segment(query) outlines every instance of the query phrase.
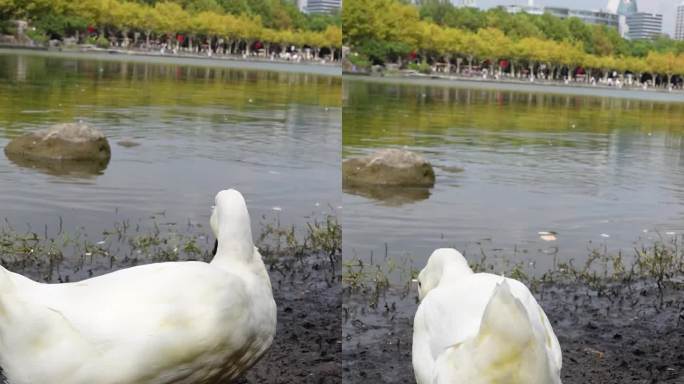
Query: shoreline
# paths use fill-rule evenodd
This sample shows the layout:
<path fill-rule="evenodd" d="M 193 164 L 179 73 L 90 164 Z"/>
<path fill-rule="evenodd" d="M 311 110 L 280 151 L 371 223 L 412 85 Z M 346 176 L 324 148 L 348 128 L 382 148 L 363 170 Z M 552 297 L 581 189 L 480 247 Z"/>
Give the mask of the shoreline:
<path fill-rule="evenodd" d="M 301 383 L 303 377 L 316 379 L 316 383 L 327 384 L 339 383 L 341 376 L 341 326 L 342 294 L 341 271 L 341 234 L 336 217 L 328 216 L 325 221 L 311 221 L 304 228 L 306 233 L 300 234 L 292 227 L 266 226 L 253 237 L 267 268 L 277 306 L 277 328 L 274 341 L 260 360 L 235 381 L 236 384 L 254 384 L 268 382 L 277 373 L 278 383 L 287 384 Z M 88 240 L 87 236 L 60 230 L 60 236 L 52 236 L 16 230 L 0 224 L 0 256 L 3 267 L 38 281 L 48 283 L 73 282 L 125 268 L 149 263 L 192 260 L 208 262 L 212 257 L 213 237 L 205 226 L 187 224 L 177 231 L 176 225 L 164 225 L 154 228 L 138 228 L 136 223 L 125 220 L 106 232 L 105 241 Z M 0 383 L 6 383 L 0 366 Z"/>
<path fill-rule="evenodd" d="M 531 83 L 508 80 L 485 80 L 481 79 L 451 78 L 436 76 L 411 76 L 391 75 L 377 76 L 343 71 L 342 76 L 343 80 L 402 85 L 427 86 L 498 91 L 506 91 L 522 93 L 542 93 L 560 95 L 577 96 L 604 97 L 661 102 L 684 102 L 684 92 L 678 91 L 669 92 L 664 90 L 619 89 L 602 86 L 554 84 L 548 83 Z"/>
<path fill-rule="evenodd" d="M 275 72 L 283 72 L 324 76 L 341 76 L 341 64 L 322 64 L 311 62 L 301 62 L 297 63 L 284 61 L 275 61 L 256 59 L 245 59 L 238 57 L 206 57 L 195 55 L 163 55 L 150 52 L 125 51 L 119 50 L 86 51 L 76 50 L 55 50 L 32 47 L 26 47 L 4 46 L 0 45 L 0 55 L 7 54 L 84 59 L 117 62 L 149 63 L 156 64 L 170 64 L 214 68 L 220 68 Z"/>
<path fill-rule="evenodd" d="M 614 283 L 605 290 L 595 290 L 580 282 L 570 283 L 546 283 L 533 293 L 545 311 L 559 340 L 563 353 L 562 382 L 567 384 L 599 383 L 612 384 L 656 382 L 663 383 L 680 383 L 684 375 L 684 362 L 680 359 L 684 352 L 684 315 L 679 304 L 684 284 L 675 282 L 668 284 L 661 293 L 654 280 L 647 279 L 625 283 Z M 363 292 L 356 292 L 345 286 L 343 310 L 343 380 L 350 383 L 413 383 L 412 350 L 413 317 L 418 306 L 416 290 L 404 291 L 392 290 L 381 294 L 377 303 L 369 306 Z"/>

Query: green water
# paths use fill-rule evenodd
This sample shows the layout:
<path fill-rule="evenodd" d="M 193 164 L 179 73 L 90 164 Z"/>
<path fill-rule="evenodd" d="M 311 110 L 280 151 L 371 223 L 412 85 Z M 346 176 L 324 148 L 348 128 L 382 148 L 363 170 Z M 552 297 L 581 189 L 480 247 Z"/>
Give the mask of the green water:
<path fill-rule="evenodd" d="M 393 199 L 353 190 L 346 190 L 343 199 L 345 210 L 343 218 L 345 257 L 357 257 L 382 263 L 386 255 L 392 260 L 411 260 L 414 268 L 421 268 L 433 248 L 453 245 L 472 257 L 523 262 L 532 273 L 546 271 L 560 260 L 582 262 L 594 248 L 611 251 L 622 250 L 630 254 L 635 243 L 654 240 L 661 236 L 675 236 L 684 232 L 684 104 L 580 95 L 565 95 L 423 85 L 345 80 L 343 88 L 343 158 L 359 156 L 379 148 L 392 147 L 406 148 L 422 154 L 435 166 L 437 180 L 434 189 Z M 538 232 L 556 231 L 557 241 L 543 241 Z"/>
<path fill-rule="evenodd" d="M 258 233 L 261 221 L 278 220 L 284 225 L 302 226 L 318 214 L 334 212 L 339 205 L 341 118 L 341 81 L 339 77 L 297 73 L 259 71 L 134 61 L 28 55 L 13 52 L 0 54 L 0 147 L 4 147 L 12 137 L 58 123 L 82 120 L 102 130 L 109 139 L 113 156 L 105 169 L 88 173 L 81 170 L 57 172 L 50 168 L 25 166 L 0 155 L 0 220 L 6 218 L 18 230 L 57 232 L 58 223 L 66 230 L 89 234 L 96 242 L 102 231 L 124 220 L 147 220 L 154 215 L 161 224 L 207 224 L 214 195 L 219 190 L 232 187 L 239 189 L 245 196 L 252 214 L 254 230 Z M 121 140 L 134 141 L 139 146 L 129 147 L 116 144 Z"/>

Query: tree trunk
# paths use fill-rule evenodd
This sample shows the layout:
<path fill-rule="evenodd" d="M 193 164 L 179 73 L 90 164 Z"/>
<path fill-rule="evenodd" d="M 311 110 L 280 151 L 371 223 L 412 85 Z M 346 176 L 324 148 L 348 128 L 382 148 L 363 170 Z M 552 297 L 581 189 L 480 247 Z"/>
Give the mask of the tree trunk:
<path fill-rule="evenodd" d="M 528 77 L 531 78 L 535 77 L 534 70 L 535 65 L 534 62 L 530 62 L 529 65 L 529 69 L 530 73 L 529 73 Z"/>

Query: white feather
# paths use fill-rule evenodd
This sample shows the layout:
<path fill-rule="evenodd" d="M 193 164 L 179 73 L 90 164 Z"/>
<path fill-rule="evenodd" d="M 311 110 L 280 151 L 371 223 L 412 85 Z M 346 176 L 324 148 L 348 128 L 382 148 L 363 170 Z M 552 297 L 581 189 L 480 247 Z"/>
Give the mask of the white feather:
<path fill-rule="evenodd" d="M 275 333 L 276 309 L 268 276 L 260 255 L 252 243 L 249 215 L 243 198 L 237 190 L 221 191 L 217 196 L 211 223 L 219 242 L 217 254 L 211 263 L 195 262 L 160 263 L 134 267 L 75 283 L 59 284 L 40 284 L 0 267 L 0 363 L 11 384 L 59 383 L 64 384 L 109 384 L 222 383 L 235 378 L 255 363 L 271 344 Z"/>
<path fill-rule="evenodd" d="M 486 273 L 473 273 L 460 253 L 452 249 L 441 249 L 434 252 L 419 277 L 421 301 L 414 320 L 413 348 L 413 366 L 418 384 L 442 384 L 465 383 L 473 384 L 514 383 L 559 383 L 562 358 L 560 346 L 546 315 L 526 287 L 518 281 Z"/>

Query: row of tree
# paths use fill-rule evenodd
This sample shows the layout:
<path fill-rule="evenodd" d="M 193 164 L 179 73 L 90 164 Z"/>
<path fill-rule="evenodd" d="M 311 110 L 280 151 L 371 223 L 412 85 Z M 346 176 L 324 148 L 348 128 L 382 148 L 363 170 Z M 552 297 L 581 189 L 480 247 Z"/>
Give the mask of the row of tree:
<path fill-rule="evenodd" d="M 589 54 L 646 57 L 650 51 L 672 51 L 676 53 L 684 53 L 684 41 L 673 40 L 664 36 L 658 37 L 652 40 L 639 40 L 633 41 L 622 39 L 617 28 L 600 25 L 586 23 L 579 19 L 574 17 L 562 19 L 549 14 L 540 15 L 533 15 L 523 12 L 511 14 L 500 8 L 492 8 L 485 11 L 476 8 L 464 7 L 455 7 L 451 3 L 438 0 L 423 0 L 419 9 L 420 19 L 432 21 L 441 26 L 464 29 L 473 32 L 486 28 L 497 28 L 513 39 L 520 39 L 526 37 L 533 37 L 558 41 L 569 41 L 581 43 L 585 51 Z"/>
<path fill-rule="evenodd" d="M 315 22 L 308 26 L 316 29 L 294 29 L 291 23 L 269 27 L 262 22 L 261 16 L 246 12 L 237 14 L 227 12 L 213 0 L 208 0 L 211 5 L 198 6 L 199 1 L 174 2 L 168 1 L 149 4 L 142 2 L 119 0 L 81 0 L 77 1 L 61 0 L 0 0 L 0 16 L 28 19 L 34 27 L 51 38 L 76 37 L 82 39 L 84 35 L 96 34 L 113 43 L 150 47 L 152 40 L 164 43 L 170 48 L 184 47 L 189 50 L 211 49 L 217 52 L 250 54 L 255 48 L 264 48 L 268 52 L 272 50 L 282 51 L 286 47 L 311 48 L 316 55 L 323 49 L 330 54 L 336 54 L 341 47 L 342 31 L 334 16 L 314 16 Z M 331 23 L 320 23 L 324 19 Z M 290 15 L 285 11 L 284 16 Z"/>
<path fill-rule="evenodd" d="M 613 72 L 625 73 L 629 72 L 638 77 L 645 73 L 662 74 L 667 85 L 673 75 L 684 75 L 684 54 L 675 49 L 650 50 L 644 55 L 626 54 L 610 49 L 598 49 L 595 40 L 591 49 L 587 49 L 584 39 L 560 36 L 552 38 L 543 33 L 507 33 L 502 29 L 487 26 L 473 30 L 478 24 L 472 27 L 453 27 L 436 23 L 430 18 L 421 18 L 422 9 L 393 0 L 347 0 L 342 14 L 345 43 L 352 47 L 354 52 L 374 63 L 395 62 L 401 64 L 407 59 L 436 63 L 447 63 L 458 72 L 478 66 L 484 66 L 492 73 L 503 71 L 515 77 L 523 70 L 529 75 L 546 76 L 553 78 L 571 78 L 582 73 L 588 81 L 593 77 L 607 76 Z M 462 10 L 470 14 L 494 15 L 505 19 L 499 12 L 488 13 L 475 10 Z M 526 14 L 525 18 L 556 19 L 553 23 L 560 23 L 560 19 L 548 15 L 541 17 Z M 568 23 L 577 23 L 586 27 L 579 19 L 569 19 Z M 594 30 L 603 30 L 607 27 L 589 26 Z M 670 48 L 679 47 L 673 44 Z"/>

